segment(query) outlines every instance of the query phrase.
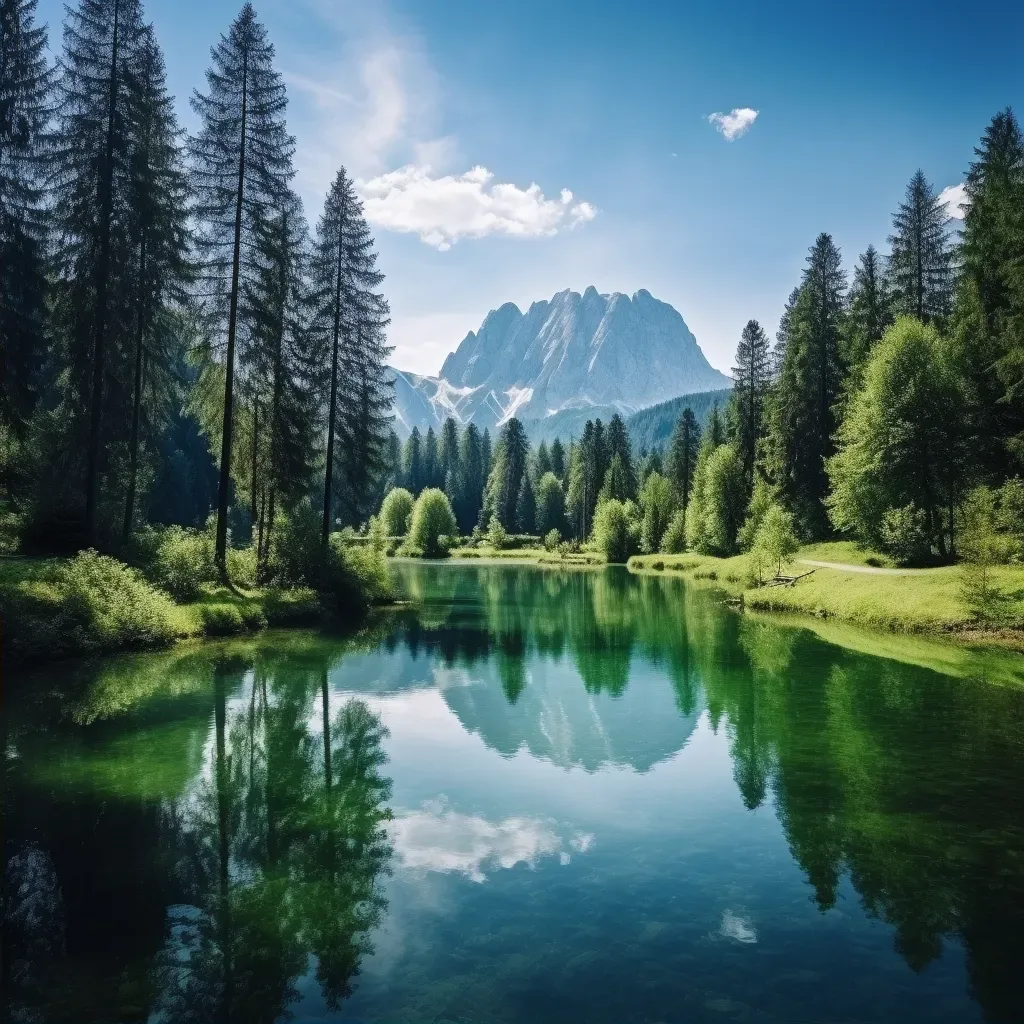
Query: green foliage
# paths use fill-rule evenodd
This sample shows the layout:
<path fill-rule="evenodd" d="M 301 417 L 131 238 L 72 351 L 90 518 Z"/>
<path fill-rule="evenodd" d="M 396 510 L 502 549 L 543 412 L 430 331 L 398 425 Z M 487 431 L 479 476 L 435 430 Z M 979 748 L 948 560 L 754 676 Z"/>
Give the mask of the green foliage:
<path fill-rule="evenodd" d="M 496 516 L 492 516 L 490 520 L 486 534 L 486 541 L 495 551 L 499 551 L 509 547 L 511 540 L 510 536 Z"/>
<path fill-rule="evenodd" d="M 624 563 L 639 550 L 639 525 L 631 511 L 631 504 L 611 499 L 600 504 L 597 508 L 594 519 L 593 540 L 598 550 L 604 554 L 609 563 Z"/>
<path fill-rule="evenodd" d="M 987 487 L 978 487 L 968 495 L 961 510 L 961 528 L 959 540 L 959 551 L 962 559 L 961 576 L 961 592 L 965 602 L 978 619 L 984 622 L 997 621 L 1006 617 L 1007 597 L 996 583 L 993 571 L 995 566 L 1009 562 L 1020 551 L 1015 537 L 1000 530 L 1000 510 L 996 492 Z"/>
<path fill-rule="evenodd" d="M 790 561 L 799 548 L 799 542 L 794 531 L 792 515 L 776 503 L 772 503 L 766 510 L 761 518 L 751 549 L 751 560 L 757 568 L 759 580 L 765 566 L 776 575 L 781 575 L 784 564 Z"/>
<path fill-rule="evenodd" d="M 552 529 L 544 535 L 544 546 L 547 551 L 554 552 L 558 549 L 561 541 L 560 535 L 558 529 Z"/>
<path fill-rule="evenodd" d="M 495 515 L 507 530 L 516 531 L 518 522 L 518 505 L 523 477 L 526 472 L 529 446 L 524 427 L 518 419 L 513 417 L 503 427 L 485 488 L 482 514 L 484 522 L 488 522 Z"/>
<path fill-rule="evenodd" d="M 745 510 L 745 484 L 742 464 L 734 445 L 726 444 L 713 449 L 706 445 L 702 450 L 695 473 L 694 490 L 687 511 L 686 535 L 688 548 L 699 553 L 726 556 L 734 553 Z"/>
<path fill-rule="evenodd" d="M 909 565 L 920 564 L 928 559 L 931 551 L 931 540 L 927 514 L 912 502 L 905 506 L 886 509 L 883 513 L 879 529 L 879 543 L 883 550 L 890 555 L 898 565 Z"/>
<path fill-rule="evenodd" d="M 539 534 L 545 535 L 552 531 L 561 534 L 565 529 L 565 513 L 563 488 L 558 478 L 553 472 L 547 472 L 541 477 L 537 486 L 536 499 L 536 529 Z"/>
<path fill-rule="evenodd" d="M 199 595 L 202 585 L 212 581 L 216 576 L 213 539 L 208 531 L 199 531 L 172 526 L 161 531 L 150 578 L 179 602 L 194 601 Z"/>
<path fill-rule="evenodd" d="M 649 553 L 658 551 L 675 509 L 675 497 L 674 490 L 669 480 L 657 473 L 652 473 L 645 482 L 640 497 L 640 506 L 642 513 L 640 544 L 642 552 Z"/>
<path fill-rule="evenodd" d="M 864 370 L 864 383 L 850 400 L 838 437 L 839 452 L 826 465 L 833 489 L 827 503 L 833 525 L 874 547 L 882 547 L 895 554 L 897 547 L 907 556 L 916 543 L 910 540 L 921 516 L 924 549 L 934 545 L 942 552 L 946 551 L 944 511 L 954 504 L 966 470 L 958 420 L 953 413 L 962 404 L 958 382 L 943 357 L 940 339 L 935 329 L 908 318 L 901 318 L 890 328 L 874 350 Z M 887 534 L 883 529 L 886 513 L 892 509 L 904 511 L 891 519 Z M 912 504 L 916 510 L 912 515 L 905 510 Z"/>
<path fill-rule="evenodd" d="M 441 557 L 447 554 L 447 541 L 458 535 L 458 527 L 448 499 L 444 492 L 436 488 L 427 488 L 419 495 L 414 506 L 408 541 L 430 558 Z"/>
<path fill-rule="evenodd" d="M 680 554 L 686 550 L 686 514 L 685 509 L 679 508 L 674 513 L 663 536 L 660 549 L 662 553 L 671 554 Z"/>
<path fill-rule="evenodd" d="M 608 469 L 605 474 L 604 481 L 598 496 L 598 502 L 613 499 L 621 501 L 632 500 L 636 494 L 636 484 L 635 479 L 621 455 L 616 454 L 612 459 Z"/>
<path fill-rule="evenodd" d="M 764 431 L 765 410 L 770 384 L 770 365 L 768 337 L 756 320 L 751 320 L 745 325 L 736 353 L 736 365 L 733 369 L 734 385 L 728 409 L 731 434 L 743 464 L 745 478 L 749 487 L 753 485 L 755 460 L 759 441 Z"/>
<path fill-rule="evenodd" d="M 380 510 L 380 519 L 388 536 L 397 537 L 405 536 L 409 531 L 414 503 L 414 499 L 409 490 L 401 487 L 395 487 L 390 490 L 386 496 Z"/>
<path fill-rule="evenodd" d="M 753 492 L 749 503 L 745 520 L 737 535 L 738 547 L 743 551 L 749 551 L 753 546 L 764 516 L 776 501 L 775 489 L 763 477 L 758 477 L 755 482 Z"/>
<path fill-rule="evenodd" d="M 676 492 L 678 500 L 683 509 L 688 504 L 696 462 L 700 446 L 701 430 L 692 409 L 688 405 L 679 416 L 669 442 L 666 464 L 666 473 Z M 660 464 L 647 471 L 647 460 L 645 460 L 644 483 L 652 471 L 661 472 Z"/>

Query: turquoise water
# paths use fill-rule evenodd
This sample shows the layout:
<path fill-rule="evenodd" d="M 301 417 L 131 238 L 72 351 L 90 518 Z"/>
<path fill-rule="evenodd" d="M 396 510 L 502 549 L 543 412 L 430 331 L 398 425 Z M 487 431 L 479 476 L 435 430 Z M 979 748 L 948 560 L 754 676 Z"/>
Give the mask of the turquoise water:
<path fill-rule="evenodd" d="M 974 659 L 913 641 L 833 635 L 729 612 L 709 593 L 671 579 L 634 577 L 621 570 L 565 574 L 518 566 L 396 565 L 402 587 L 414 603 L 349 639 L 294 632 L 36 672 L 4 680 L 4 1019 L 29 1021 L 664 1022 L 949 1022 L 1024 1021 L 1024 667 L 1011 658 Z"/>

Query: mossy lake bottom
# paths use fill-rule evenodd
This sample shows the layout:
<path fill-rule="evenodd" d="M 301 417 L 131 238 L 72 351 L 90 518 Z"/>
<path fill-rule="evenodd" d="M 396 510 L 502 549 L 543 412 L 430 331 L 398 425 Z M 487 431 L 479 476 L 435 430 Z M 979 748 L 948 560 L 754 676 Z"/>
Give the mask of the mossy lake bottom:
<path fill-rule="evenodd" d="M 710 589 L 614 567 L 585 573 L 519 565 L 400 563 L 393 566 L 405 604 L 354 637 L 272 632 L 145 655 L 44 667 L 4 677 L 4 856 L 3 995 L 6 1019 L 72 1022 L 280 1021 L 667 1024 L 699 1022 L 1014 1022 L 1024 1018 L 1024 657 L 935 652 L 917 640 L 843 643 L 843 634 L 729 611 Z"/>

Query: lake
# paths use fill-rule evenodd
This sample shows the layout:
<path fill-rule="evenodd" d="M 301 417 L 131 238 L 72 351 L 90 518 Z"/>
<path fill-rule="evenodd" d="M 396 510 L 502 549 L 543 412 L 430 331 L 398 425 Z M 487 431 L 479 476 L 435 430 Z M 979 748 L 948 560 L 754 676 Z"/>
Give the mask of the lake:
<path fill-rule="evenodd" d="M 857 634 L 732 613 L 714 593 L 670 578 L 630 576 L 624 569 L 569 573 L 522 566 L 395 563 L 409 607 L 386 613 L 354 637 L 283 632 L 25 673 L 4 679 L 4 1019 L 64 1022 L 180 1021 L 523 1022 L 1022 1022 L 1024 1017 L 1024 659 L 972 656 L 915 640 Z"/>

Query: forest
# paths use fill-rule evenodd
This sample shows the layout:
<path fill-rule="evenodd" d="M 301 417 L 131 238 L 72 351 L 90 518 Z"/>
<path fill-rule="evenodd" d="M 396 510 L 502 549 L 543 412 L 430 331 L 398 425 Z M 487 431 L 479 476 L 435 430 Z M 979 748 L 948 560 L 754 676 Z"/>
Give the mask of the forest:
<path fill-rule="evenodd" d="M 67 7 L 62 44 L 50 63 L 46 28 L 36 23 L 35 0 L 2 0 L 0 49 L 0 548 L 23 555 L 79 555 L 78 568 L 49 567 L 38 582 L 65 594 L 83 585 L 96 601 L 99 585 L 155 584 L 179 600 L 195 599 L 203 583 L 314 587 L 365 598 L 367 572 L 381 584 L 383 566 L 348 561 L 331 538 L 338 522 L 363 522 L 381 500 L 389 451 L 392 387 L 386 366 L 389 313 L 373 243 L 351 177 L 339 167 L 313 230 L 293 186 L 295 145 L 287 124 L 287 96 L 267 33 L 247 3 L 212 49 L 205 83 L 190 97 L 198 130 L 184 134 L 167 88 L 163 54 L 140 0 L 82 0 Z"/>
<path fill-rule="evenodd" d="M 405 448 L 402 479 L 409 496 L 392 495 L 383 508 L 389 532 L 403 534 L 415 518 L 411 500 L 423 487 L 443 490 L 462 534 L 496 525 L 505 532 L 592 545 L 617 562 L 639 552 L 694 552 L 725 557 L 747 550 L 766 566 L 780 562 L 801 543 L 849 538 L 903 566 L 965 561 L 979 568 L 976 586 L 987 590 L 987 566 L 1018 561 L 1024 552 L 1024 230 L 1024 139 L 1010 109 L 998 113 L 985 130 L 966 174 L 964 207 L 952 214 L 921 170 L 913 175 L 893 219 L 886 254 L 869 245 L 848 277 L 834 239 L 823 231 L 810 248 L 802 276 L 788 298 L 773 345 L 757 320 L 748 321 L 737 344 L 731 396 L 701 422 L 689 407 L 681 412 L 667 447 L 635 453 L 620 417 L 588 423 L 580 438 L 530 449 L 523 426 L 514 418 L 502 427 L 492 457 L 490 436 L 471 426 L 459 437 L 455 422 L 446 422 L 439 438 L 414 431 Z"/>

